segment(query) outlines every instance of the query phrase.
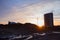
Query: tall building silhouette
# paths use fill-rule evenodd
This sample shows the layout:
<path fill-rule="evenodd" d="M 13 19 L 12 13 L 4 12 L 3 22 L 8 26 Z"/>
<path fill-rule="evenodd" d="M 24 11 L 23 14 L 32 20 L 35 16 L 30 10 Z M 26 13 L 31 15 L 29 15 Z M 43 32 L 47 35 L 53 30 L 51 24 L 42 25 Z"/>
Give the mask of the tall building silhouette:
<path fill-rule="evenodd" d="M 53 13 L 48 13 L 44 14 L 44 19 L 45 27 L 53 27 Z"/>

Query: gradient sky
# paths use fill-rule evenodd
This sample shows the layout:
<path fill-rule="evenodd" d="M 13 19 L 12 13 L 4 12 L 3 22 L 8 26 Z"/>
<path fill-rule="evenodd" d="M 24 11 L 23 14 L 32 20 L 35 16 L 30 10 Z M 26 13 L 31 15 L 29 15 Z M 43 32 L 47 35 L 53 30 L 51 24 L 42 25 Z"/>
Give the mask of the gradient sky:
<path fill-rule="evenodd" d="M 20 22 L 23 23 L 28 22 L 33 23 L 37 23 L 37 16 L 40 22 L 43 21 L 44 18 L 43 17 L 44 14 L 50 12 L 54 11 L 53 12 L 54 16 L 54 25 L 60 25 L 60 0 L 0 0 L 0 23 L 3 24 L 8 23 L 8 21 Z"/>

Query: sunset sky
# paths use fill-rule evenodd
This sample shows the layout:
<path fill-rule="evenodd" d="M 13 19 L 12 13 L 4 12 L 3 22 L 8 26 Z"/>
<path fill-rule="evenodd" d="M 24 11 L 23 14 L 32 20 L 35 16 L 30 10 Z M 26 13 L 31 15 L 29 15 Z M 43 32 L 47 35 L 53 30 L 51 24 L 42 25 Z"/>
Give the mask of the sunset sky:
<path fill-rule="evenodd" d="M 46 13 L 53 12 L 54 16 L 54 25 L 60 25 L 60 0 L 0 0 L 0 24 L 4 24 L 8 23 L 8 21 L 16 22 L 25 23 L 27 22 L 37 24 L 37 17 L 38 19 L 38 24 L 39 24 L 43 25 L 44 23 L 44 14 Z"/>

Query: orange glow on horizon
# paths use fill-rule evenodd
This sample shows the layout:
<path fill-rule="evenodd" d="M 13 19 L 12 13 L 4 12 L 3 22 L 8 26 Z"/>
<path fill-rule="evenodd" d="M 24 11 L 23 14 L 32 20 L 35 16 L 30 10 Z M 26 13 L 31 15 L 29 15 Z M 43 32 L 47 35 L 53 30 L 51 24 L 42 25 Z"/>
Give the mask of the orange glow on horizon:
<path fill-rule="evenodd" d="M 37 22 L 39 23 L 37 25 L 41 27 L 44 25 L 44 22 L 45 21 L 41 20 Z"/>
<path fill-rule="evenodd" d="M 19 23 L 32 23 L 38 25 L 40 27 L 44 26 L 44 20 L 40 19 L 37 20 L 35 17 L 34 19 L 23 20 L 22 19 L 18 21 L 16 20 L 16 22 L 19 22 Z M 60 25 L 60 21 L 56 21 L 56 20 L 54 20 L 54 27 L 55 25 L 57 26 L 57 25 Z M 2 22 L 0 22 L 0 24 L 8 24 L 8 21 L 2 21 Z M 22 20 L 22 21 L 21 20 Z M 15 22 L 15 21 L 14 22 Z"/>
<path fill-rule="evenodd" d="M 40 27 L 42 27 L 44 25 L 44 21 L 39 19 L 40 20 L 32 20 L 29 22 L 37 25 Z"/>

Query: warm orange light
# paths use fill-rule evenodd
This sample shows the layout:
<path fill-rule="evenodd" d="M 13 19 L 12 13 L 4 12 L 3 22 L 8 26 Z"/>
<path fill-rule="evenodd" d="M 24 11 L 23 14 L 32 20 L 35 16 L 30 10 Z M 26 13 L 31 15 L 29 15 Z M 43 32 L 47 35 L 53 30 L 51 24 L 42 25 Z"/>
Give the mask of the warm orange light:
<path fill-rule="evenodd" d="M 37 18 L 37 24 L 41 29 L 44 24 L 44 20 L 43 20 L 39 18 L 41 17 Z"/>
<path fill-rule="evenodd" d="M 38 25 L 40 27 L 42 27 L 44 25 L 44 21 L 42 20 L 38 20 L 37 26 Z"/>
<path fill-rule="evenodd" d="M 29 22 L 37 25 L 40 27 L 42 27 L 44 25 L 44 21 L 42 20 L 32 20 Z"/>

